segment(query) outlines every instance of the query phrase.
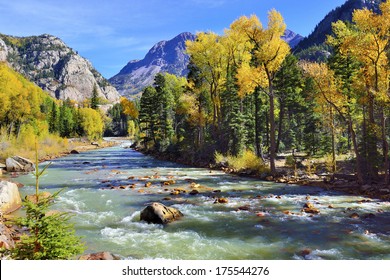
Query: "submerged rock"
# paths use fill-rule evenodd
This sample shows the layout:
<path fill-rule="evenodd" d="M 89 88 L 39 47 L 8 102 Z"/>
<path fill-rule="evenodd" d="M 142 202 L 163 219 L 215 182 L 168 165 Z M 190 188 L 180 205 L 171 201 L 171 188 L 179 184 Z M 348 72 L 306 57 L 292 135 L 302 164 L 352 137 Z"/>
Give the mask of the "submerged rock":
<path fill-rule="evenodd" d="M 140 219 L 149 223 L 162 224 L 166 224 L 174 221 L 182 217 L 184 215 L 177 209 L 172 207 L 168 207 L 162 204 L 157 202 L 153 202 L 144 209 L 142 210 L 140 215 Z"/>
<path fill-rule="evenodd" d="M 5 181 L 0 181 L 0 213 L 10 213 L 20 208 L 22 204 L 21 198 L 20 195 L 19 190 L 16 184 L 11 182 Z"/>

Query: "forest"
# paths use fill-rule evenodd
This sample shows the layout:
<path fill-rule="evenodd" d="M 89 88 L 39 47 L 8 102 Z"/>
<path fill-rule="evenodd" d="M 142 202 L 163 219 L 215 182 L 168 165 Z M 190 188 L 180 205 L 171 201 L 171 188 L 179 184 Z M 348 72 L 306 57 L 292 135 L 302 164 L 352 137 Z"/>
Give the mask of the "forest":
<path fill-rule="evenodd" d="M 353 15 L 353 24 L 340 21 L 333 24 L 333 34 L 326 39 L 327 47 L 331 50 L 326 62 L 301 61 L 281 38 L 286 28 L 282 15 L 274 10 L 269 12 L 267 26 L 263 25 L 256 16 L 244 16 L 233 22 L 223 35 L 207 32 L 198 33 L 196 42 L 187 41 L 187 51 L 190 56 L 189 74 L 186 81 L 168 74 L 157 74 L 154 85 L 145 89 L 139 102 L 138 132 L 137 137 L 143 149 L 186 159 L 187 163 L 212 162 L 240 162 L 255 167 L 257 172 L 267 172 L 275 177 L 279 174 L 275 162 L 280 154 L 302 153 L 309 158 L 321 157 L 326 159 L 329 174 L 339 173 L 338 162 L 347 162 L 353 169 L 358 184 L 379 183 L 389 184 L 389 143 L 390 129 L 388 123 L 390 105 L 389 84 L 390 2 L 381 3 L 381 15 L 368 10 L 356 10 Z"/>

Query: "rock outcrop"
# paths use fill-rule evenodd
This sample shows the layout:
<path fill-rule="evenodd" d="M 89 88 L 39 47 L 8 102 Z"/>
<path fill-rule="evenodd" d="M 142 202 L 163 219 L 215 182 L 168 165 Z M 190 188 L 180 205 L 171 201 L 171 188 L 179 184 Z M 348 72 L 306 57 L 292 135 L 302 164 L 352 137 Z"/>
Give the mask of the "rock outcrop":
<path fill-rule="evenodd" d="M 0 181 L 0 212 L 1 214 L 5 214 L 10 213 L 20 208 L 22 204 L 22 203 L 20 195 L 19 190 L 16 184 L 11 182 L 5 181 Z"/>
<path fill-rule="evenodd" d="M 144 209 L 142 210 L 140 215 L 140 219 L 149 223 L 162 224 L 166 224 L 174 221 L 182 217 L 184 215 L 177 209 L 172 207 L 168 207 L 162 204 L 157 202 L 153 202 Z"/>
<path fill-rule="evenodd" d="M 0 38 L 0 62 L 5 62 L 7 60 L 8 52 L 8 48 L 4 41 Z"/>
<path fill-rule="evenodd" d="M 14 156 L 10 158 L 7 158 L 6 161 L 6 168 L 7 172 L 30 172 L 35 170 L 35 165 L 29 160 L 25 158 L 18 156 Z"/>
<path fill-rule="evenodd" d="M 98 72 L 93 67 L 89 61 L 79 55 L 58 38 L 54 36 L 45 34 L 40 36 L 22 37 L 13 37 L 0 34 L 0 61 L 5 58 L 14 69 L 25 76 L 54 97 L 64 100 L 68 98 L 77 102 L 81 102 L 87 98 L 91 98 L 94 86 L 96 85 L 99 97 L 112 103 L 117 102 L 120 97 L 115 88 Z"/>

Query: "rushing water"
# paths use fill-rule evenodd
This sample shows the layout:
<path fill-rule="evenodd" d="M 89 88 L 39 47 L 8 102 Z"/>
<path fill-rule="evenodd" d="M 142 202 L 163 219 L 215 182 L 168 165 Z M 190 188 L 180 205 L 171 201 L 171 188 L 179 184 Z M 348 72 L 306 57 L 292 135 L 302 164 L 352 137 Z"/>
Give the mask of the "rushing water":
<path fill-rule="evenodd" d="M 347 195 L 314 187 L 306 187 L 274 183 L 228 175 L 221 172 L 189 167 L 157 160 L 126 148 L 130 143 L 123 143 L 119 146 L 72 155 L 55 160 L 41 180 L 41 190 L 53 192 L 66 186 L 55 205 L 58 210 L 74 213 L 72 221 L 88 247 L 88 252 L 109 251 L 128 259 L 311 259 L 390 259 L 390 203 L 377 200 L 368 200 L 364 197 Z M 168 225 L 154 225 L 139 221 L 140 211 L 149 203 L 156 201 L 177 208 L 185 215 L 182 219 Z M 200 194 L 192 195 L 185 193 L 175 196 L 169 194 L 173 188 L 183 187 L 187 189 L 192 181 L 210 189 L 200 189 Z M 34 192 L 32 175 L 25 175 L 16 179 L 27 186 L 21 189 L 23 195 Z M 308 201 L 321 211 L 319 215 L 313 215 L 301 212 L 302 206 Z M 136 184 L 134 189 L 110 189 L 111 186 Z M 216 197 L 226 197 L 230 201 L 226 204 L 214 204 Z M 171 186 L 162 186 L 160 182 L 171 179 L 177 182 Z M 154 184 L 145 189 L 146 175 L 154 178 L 146 180 Z M 359 219 L 349 218 L 353 212 L 359 215 Z"/>

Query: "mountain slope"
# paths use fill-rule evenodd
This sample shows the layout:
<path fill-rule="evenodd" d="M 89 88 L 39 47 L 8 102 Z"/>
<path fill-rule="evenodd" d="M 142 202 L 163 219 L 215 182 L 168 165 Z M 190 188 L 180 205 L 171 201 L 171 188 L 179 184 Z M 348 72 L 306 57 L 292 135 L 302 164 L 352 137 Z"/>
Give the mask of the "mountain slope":
<path fill-rule="evenodd" d="M 326 39 L 326 36 L 332 34 L 332 23 L 339 20 L 352 22 L 352 17 L 353 11 L 357 9 L 361 9 L 365 8 L 376 11 L 379 11 L 379 5 L 381 2 L 385 2 L 385 0 L 347 0 L 344 4 L 340 6 L 328 13 L 320 23 L 318 23 L 313 32 L 307 37 L 302 40 L 297 46 L 297 50 L 303 50 L 315 45 L 319 45 L 324 43 Z"/>
<path fill-rule="evenodd" d="M 153 46 L 142 60 L 134 60 L 129 62 L 118 74 L 108 80 L 116 87 L 116 88 L 120 94 L 127 96 L 139 93 L 143 88 L 152 84 L 156 74 L 162 72 L 166 72 L 180 76 L 185 76 L 188 72 L 187 67 L 189 60 L 189 56 L 185 52 L 185 42 L 188 40 L 195 40 L 196 36 L 190 33 L 185 32 L 168 41 L 162 41 Z"/>
<path fill-rule="evenodd" d="M 17 71 L 25 76 L 54 97 L 64 100 L 68 98 L 80 102 L 91 97 L 94 85 L 97 85 L 98 94 L 102 99 L 110 102 L 114 102 L 118 101 L 120 97 L 115 88 L 111 86 L 105 78 L 93 68 L 90 62 L 80 56 L 57 37 L 45 34 L 40 36 L 22 37 L 15 37 L 0 34 L 0 60 L 5 60 Z"/>
<path fill-rule="evenodd" d="M 186 76 L 188 72 L 187 68 L 189 60 L 189 56 L 185 52 L 185 42 L 188 40 L 195 40 L 196 36 L 188 32 L 185 32 L 168 41 L 162 41 L 153 46 L 143 59 L 130 61 L 117 75 L 109 79 L 110 83 L 115 86 L 119 93 L 125 96 L 131 96 L 139 93 L 146 87 L 153 84 L 154 78 L 157 73 L 167 72 L 179 76 Z M 283 38 L 292 47 L 296 46 L 303 38 L 303 37 L 289 30 L 287 30 Z"/>

